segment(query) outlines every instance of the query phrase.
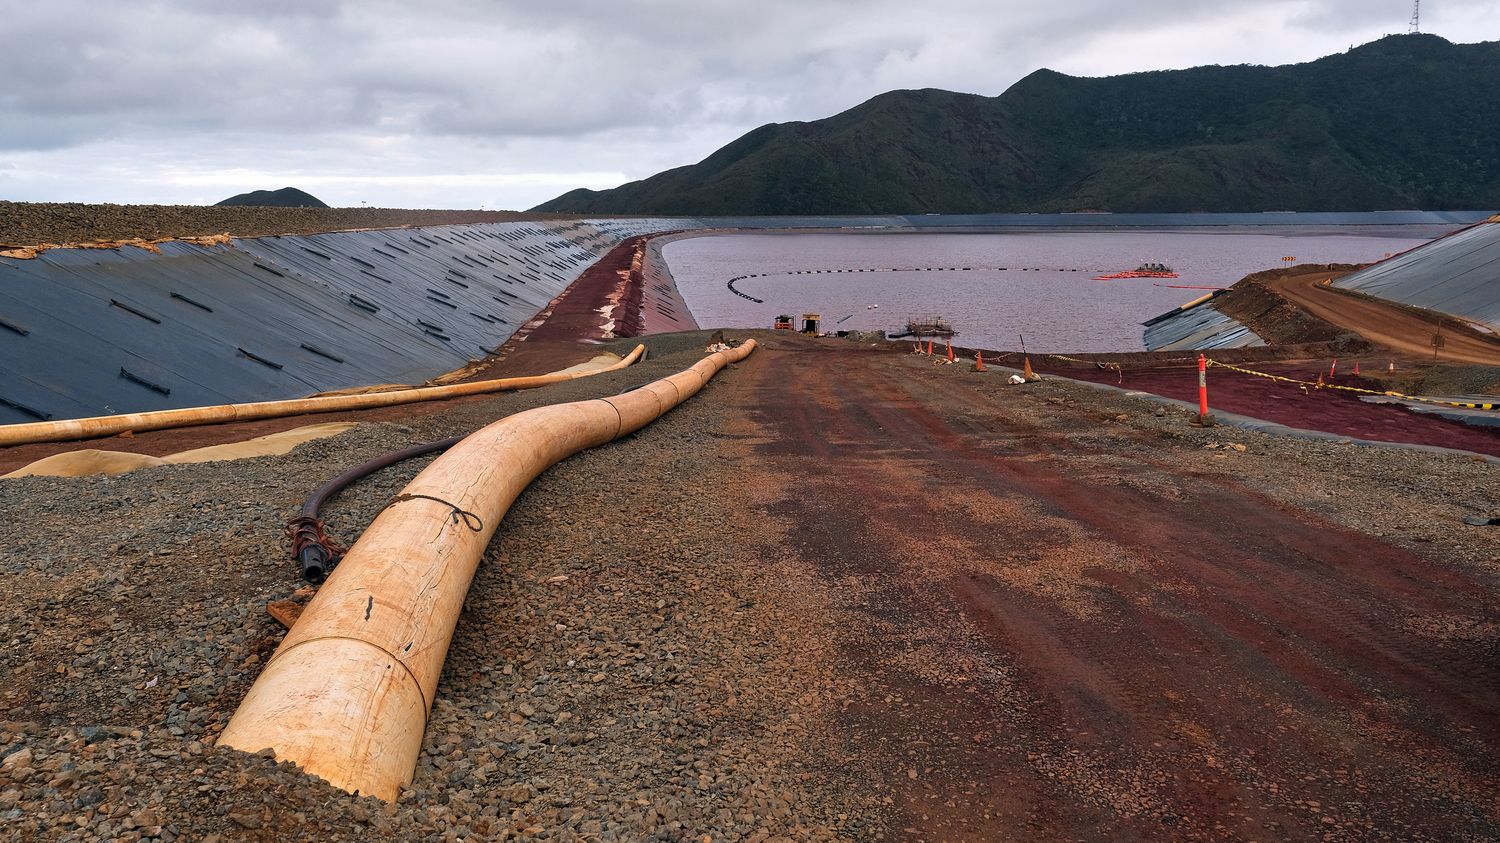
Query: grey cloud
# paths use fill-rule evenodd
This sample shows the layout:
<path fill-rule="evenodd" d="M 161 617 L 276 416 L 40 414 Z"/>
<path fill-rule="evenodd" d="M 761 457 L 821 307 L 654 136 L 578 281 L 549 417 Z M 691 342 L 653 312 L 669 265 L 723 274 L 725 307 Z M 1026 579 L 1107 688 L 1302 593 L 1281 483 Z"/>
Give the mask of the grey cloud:
<path fill-rule="evenodd" d="M 1037 66 L 1082 73 L 1109 73 L 1202 63 L 1303 61 L 1403 27 L 1410 7 L 1402 0 L 1277 0 L 1251 5 L 1238 0 L 1067 0 L 1051 3 L 1015 0 L 762 0 L 758 2 L 555 0 L 548 2 L 280 0 L 259 3 L 162 1 L 143 6 L 52 0 L 46 3 L 8 2 L 5 13 L 10 41 L 0 55 L 0 150 L 35 153 L 36 166 L 69 166 L 82 174 L 104 150 L 157 149 L 162 161 L 220 155 L 223 168 L 316 173 L 353 165 L 388 168 L 397 152 L 412 172 L 511 166 L 496 150 L 528 150 L 523 160 L 538 173 L 621 171 L 629 179 L 699 158 L 756 124 L 826 117 L 891 88 L 940 87 L 994 95 Z M 1450 37 L 1470 41 L 1500 36 L 1500 19 L 1488 0 L 1446 0 L 1433 18 L 1462 24 Z M 35 182 L 53 189 L 70 181 L 61 176 Z"/>

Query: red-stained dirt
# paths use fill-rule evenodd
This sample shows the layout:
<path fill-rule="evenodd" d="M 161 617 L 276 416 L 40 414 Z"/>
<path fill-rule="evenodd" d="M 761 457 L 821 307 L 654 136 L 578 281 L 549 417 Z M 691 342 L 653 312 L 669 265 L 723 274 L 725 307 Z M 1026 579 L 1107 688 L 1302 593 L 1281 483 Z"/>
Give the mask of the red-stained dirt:
<path fill-rule="evenodd" d="M 774 338 L 745 364 L 752 387 L 735 391 L 759 431 L 735 473 L 782 487 L 782 495 L 746 516 L 774 519 L 800 556 L 844 599 L 839 671 L 850 681 L 828 763 L 855 765 L 869 774 L 871 790 L 892 793 L 897 838 L 916 840 L 1274 840 L 1475 839 L 1500 834 L 1500 664 L 1484 643 L 1435 639 L 1416 632 L 1419 619 L 1454 618 L 1489 624 L 1500 585 L 1493 574 L 1433 560 L 1332 522 L 1315 509 L 1270 498 L 1235 476 L 1191 470 L 1194 445 L 1166 445 L 1149 430 L 1104 425 L 1083 408 L 1049 417 L 1040 397 L 985 376 L 936 371 L 923 357 Z"/>
<path fill-rule="evenodd" d="M 1298 428 L 1311 429 L 1364 439 L 1442 446 L 1500 456 L 1500 427 L 1479 427 L 1408 410 L 1401 406 L 1360 401 L 1357 393 L 1289 384 L 1213 366 L 1208 370 L 1209 409 L 1237 413 Z M 1061 367 L 1034 360 L 1036 371 L 1143 391 L 1197 404 L 1198 396 L 1196 365 L 1182 364 L 1169 367 L 1138 368 L 1123 366 L 1120 371 L 1082 366 Z M 1327 383 L 1384 391 L 1378 383 L 1351 376 L 1353 361 L 1341 362 L 1341 373 L 1328 378 L 1330 364 L 1244 363 L 1239 367 L 1314 383 L 1321 374 Z M 1384 365 L 1384 358 L 1362 360 L 1364 367 Z"/>
<path fill-rule="evenodd" d="M 696 329 L 696 324 L 675 289 L 651 289 L 640 271 L 640 254 L 647 242 L 658 234 L 625 240 L 594 264 L 496 352 L 495 359 L 468 380 L 526 375 L 561 369 L 592 357 L 588 343 L 608 338 L 639 336 L 649 328 L 656 333 Z M 656 307 L 664 302 L 680 315 L 672 319 Z"/>

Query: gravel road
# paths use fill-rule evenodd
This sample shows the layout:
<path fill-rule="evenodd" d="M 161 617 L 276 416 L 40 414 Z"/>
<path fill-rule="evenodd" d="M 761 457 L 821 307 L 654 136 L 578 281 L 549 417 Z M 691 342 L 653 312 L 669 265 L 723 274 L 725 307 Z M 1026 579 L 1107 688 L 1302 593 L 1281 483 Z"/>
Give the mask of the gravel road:
<path fill-rule="evenodd" d="M 862 790 L 892 795 L 900 837 L 936 840 L 1471 840 L 1500 838 L 1500 780 L 1494 769 L 1500 725 L 1495 613 L 1500 564 L 1493 528 L 1465 526 L 1462 516 L 1500 509 L 1500 480 L 1488 462 L 1189 426 L 1188 416 L 1135 397 L 1057 381 L 1010 387 L 1003 371 L 982 374 L 880 346 L 774 341 L 748 368 L 752 401 L 745 406 L 765 442 L 739 463 L 744 477 L 794 477 L 754 508 L 782 525 L 805 564 L 829 585 L 838 624 L 836 676 L 849 685 L 838 723 L 845 765 L 864 770 Z"/>
<path fill-rule="evenodd" d="M 1423 357 L 1431 353 L 1435 334 L 1439 332 L 1438 323 L 1447 321 L 1447 330 L 1439 356 L 1446 362 L 1474 364 L 1484 366 L 1500 366 L 1500 339 L 1479 333 L 1460 320 L 1442 319 L 1440 314 L 1384 300 L 1358 292 L 1325 285 L 1328 275 L 1321 276 L 1304 274 L 1270 280 L 1266 285 L 1304 311 L 1343 329 L 1356 332 L 1366 340 L 1408 355 Z"/>
<path fill-rule="evenodd" d="M 115 478 L 0 480 L 5 600 L 0 628 L 0 837 L 27 840 L 446 840 L 1405 839 L 1498 839 L 1496 603 L 1500 572 L 1491 529 L 1460 526 L 1461 516 L 1500 508 L 1494 467 L 1469 460 L 1189 427 L 1183 417 L 1141 400 L 1056 381 L 1023 387 L 879 347 L 754 332 L 768 347 L 719 375 L 700 395 L 635 436 L 574 457 L 544 474 L 514 505 L 481 566 L 450 652 L 413 785 L 393 804 L 348 796 L 271 759 L 213 747 L 214 740 L 282 634 L 263 608 L 298 589 L 280 531 L 307 491 L 342 468 L 388 450 L 461 432 L 529 406 L 607 394 L 680 369 L 699 357 L 708 332 L 650 338 L 651 359 L 622 372 L 375 421 L 279 457 L 148 469 Z M 335 535 L 350 540 L 426 461 L 395 467 L 344 493 L 325 512 Z"/>

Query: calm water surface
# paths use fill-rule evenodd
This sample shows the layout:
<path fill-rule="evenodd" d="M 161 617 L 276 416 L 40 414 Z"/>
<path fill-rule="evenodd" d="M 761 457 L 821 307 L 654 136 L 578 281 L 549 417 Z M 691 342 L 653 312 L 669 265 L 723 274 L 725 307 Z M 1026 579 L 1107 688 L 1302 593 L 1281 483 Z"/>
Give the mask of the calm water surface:
<path fill-rule="evenodd" d="M 1289 265 L 1282 258 L 1295 257 L 1297 263 L 1364 263 L 1415 247 L 1457 226 L 1412 226 L 1192 228 L 1118 231 L 1038 230 L 991 233 L 760 233 L 705 236 L 670 243 L 663 252 L 689 307 L 701 326 L 769 327 L 778 314 L 822 313 L 825 329 L 898 330 L 913 316 L 942 315 L 954 323 L 965 346 L 1015 348 L 1022 333 L 1028 349 L 1051 352 L 1139 350 L 1142 346 L 1142 321 L 1207 292 L 1164 285 L 1227 286 L 1250 273 Z M 1094 281 L 1092 275 L 1131 269 L 1147 261 L 1172 265 L 1181 278 Z M 733 277 L 756 274 L 764 276 L 735 281 L 735 289 L 765 301 L 761 305 L 734 295 L 725 285 Z M 883 271 L 800 274 L 796 271 L 874 269 Z M 944 271 L 885 271 L 925 267 Z"/>

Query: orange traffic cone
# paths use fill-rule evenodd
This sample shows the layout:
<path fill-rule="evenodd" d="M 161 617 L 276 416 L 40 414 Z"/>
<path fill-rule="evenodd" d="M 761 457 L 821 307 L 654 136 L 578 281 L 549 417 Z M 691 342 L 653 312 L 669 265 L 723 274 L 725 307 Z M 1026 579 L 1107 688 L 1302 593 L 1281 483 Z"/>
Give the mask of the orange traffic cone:
<path fill-rule="evenodd" d="M 987 371 L 983 360 L 982 351 L 977 351 L 976 356 L 975 371 L 980 372 Z"/>
<path fill-rule="evenodd" d="M 1324 375 L 1320 372 L 1317 379 L 1316 386 L 1317 388 L 1321 388 L 1325 386 L 1325 382 Z"/>
<path fill-rule="evenodd" d="M 955 361 L 955 357 L 951 341 L 947 343 L 947 350 L 946 354 L 947 360 L 951 363 Z"/>
<path fill-rule="evenodd" d="M 1356 361 L 1353 366 L 1353 375 L 1357 378 L 1360 374 L 1360 366 L 1358 361 Z"/>
<path fill-rule="evenodd" d="M 1029 356 L 1028 356 L 1023 359 L 1023 377 L 1029 381 L 1036 380 L 1037 378 L 1030 363 Z"/>
<path fill-rule="evenodd" d="M 926 353 L 931 356 L 933 352 L 933 345 L 932 340 L 928 340 Z"/>

